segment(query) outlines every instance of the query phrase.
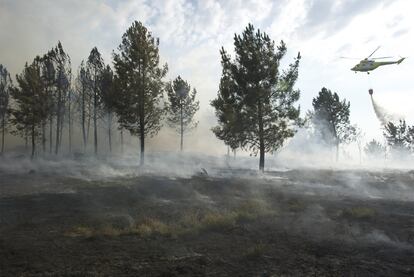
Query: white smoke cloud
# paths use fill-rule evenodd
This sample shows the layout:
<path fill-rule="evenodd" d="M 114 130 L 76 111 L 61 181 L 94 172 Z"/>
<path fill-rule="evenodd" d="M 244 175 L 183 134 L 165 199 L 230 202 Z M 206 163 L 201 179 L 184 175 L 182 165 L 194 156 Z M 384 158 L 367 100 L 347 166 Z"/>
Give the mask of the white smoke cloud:
<path fill-rule="evenodd" d="M 382 126 L 386 126 L 389 122 L 397 122 L 404 119 L 404 116 L 389 112 L 388 110 L 379 104 L 377 102 L 374 98 L 372 94 L 371 96 L 371 99 L 373 108 L 376 115 L 379 121 L 381 122 Z"/>

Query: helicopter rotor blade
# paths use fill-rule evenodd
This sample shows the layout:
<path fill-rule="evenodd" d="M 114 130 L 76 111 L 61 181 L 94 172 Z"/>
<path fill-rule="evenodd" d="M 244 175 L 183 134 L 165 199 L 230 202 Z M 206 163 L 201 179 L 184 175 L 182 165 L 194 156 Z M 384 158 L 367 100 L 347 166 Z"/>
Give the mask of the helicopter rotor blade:
<path fill-rule="evenodd" d="M 345 57 L 342 56 L 338 58 L 345 59 L 357 60 L 361 60 L 361 58 L 346 57 Z"/>
<path fill-rule="evenodd" d="M 384 59 L 393 58 L 393 56 L 387 56 L 385 57 L 378 57 L 370 58 L 374 60 L 377 59 Z"/>
<path fill-rule="evenodd" d="M 378 46 L 367 58 L 367 59 L 371 57 L 381 46 Z"/>

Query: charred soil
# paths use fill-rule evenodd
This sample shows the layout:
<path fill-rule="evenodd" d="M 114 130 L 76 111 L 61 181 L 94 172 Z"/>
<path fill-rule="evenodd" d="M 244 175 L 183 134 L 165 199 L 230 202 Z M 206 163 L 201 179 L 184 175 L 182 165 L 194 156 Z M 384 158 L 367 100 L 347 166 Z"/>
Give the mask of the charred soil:
<path fill-rule="evenodd" d="M 269 172 L 263 176 L 233 175 L 229 171 L 215 177 L 197 176 L 189 178 L 173 178 L 148 175 L 134 177 L 87 181 L 83 179 L 63 177 L 35 173 L 24 175 L 0 173 L 0 276 L 414 276 L 414 176 L 406 172 L 390 172 L 295 170 L 284 172 Z"/>

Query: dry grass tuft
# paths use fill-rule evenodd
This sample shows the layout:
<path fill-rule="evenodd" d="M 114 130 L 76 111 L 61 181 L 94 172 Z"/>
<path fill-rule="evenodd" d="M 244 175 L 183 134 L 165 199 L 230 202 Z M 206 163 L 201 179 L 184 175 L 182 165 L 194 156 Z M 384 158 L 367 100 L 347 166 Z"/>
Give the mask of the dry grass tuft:
<path fill-rule="evenodd" d="M 72 229 L 64 233 L 66 234 L 63 235 L 70 237 L 92 237 L 94 234 L 94 229 L 84 226 L 77 226 Z"/>
<path fill-rule="evenodd" d="M 377 214 L 376 213 L 375 209 L 367 207 L 351 207 L 353 208 L 344 209 L 342 212 L 342 216 L 347 218 L 360 219 L 369 219 L 375 216 Z"/>
<path fill-rule="evenodd" d="M 140 223 L 139 223 L 134 227 L 127 231 L 129 232 L 127 233 L 139 235 L 140 236 L 145 237 L 153 235 L 162 235 L 164 236 L 169 235 L 173 235 L 174 231 L 173 225 L 169 225 L 164 223 L 157 219 L 153 218 L 146 218 Z"/>
<path fill-rule="evenodd" d="M 252 199 L 254 200 L 249 200 L 243 201 L 240 205 L 234 212 L 236 215 L 237 221 L 250 221 L 255 219 L 262 215 L 268 215 L 277 213 L 275 211 L 270 209 L 268 204 L 263 200 L 259 199 Z"/>
<path fill-rule="evenodd" d="M 261 243 L 258 243 L 248 248 L 247 249 L 244 254 L 243 256 L 248 259 L 257 259 L 262 257 L 265 253 L 267 248 L 265 244 Z"/>
<path fill-rule="evenodd" d="M 201 231 L 225 231 L 233 228 L 241 221 L 250 221 L 255 219 L 262 215 L 274 214 L 274 212 L 269 209 L 267 204 L 261 200 L 246 200 L 240 204 L 237 208 L 231 210 L 221 211 L 209 211 L 205 212 L 195 211 L 190 211 L 186 213 L 175 222 L 171 223 L 162 221 L 156 218 L 146 218 L 138 221 L 130 227 L 121 227 L 107 222 L 101 226 L 91 228 L 82 226 L 75 227 L 71 230 L 65 233 L 66 236 L 74 237 L 79 236 L 83 237 L 106 236 L 114 237 L 124 235 L 136 235 L 142 237 L 148 237 L 157 235 L 162 236 L 176 237 L 183 234 L 190 233 L 197 233 Z"/>
<path fill-rule="evenodd" d="M 114 237 L 122 235 L 124 233 L 124 229 L 120 229 L 110 225 L 107 225 L 95 230 L 95 236 L 105 236 Z"/>
<path fill-rule="evenodd" d="M 290 212 L 303 212 L 306 208 L 306 204 L 303 202 L 297 199 L 292 199 L 287 202 L 287 207 Z"/>
<path fill-rule="evenodd" d="M 219 230 L 228 229 L 235 226 L 236 224 L 236 215 L 234 212 L 222 213 L 214 212 L 210 212 L 206 214 L 203 217 L 200 222 L 200 226 L 202 229 L 213 230 Z"/>
<path fill-rule="evenodd" d="M 179 222 L 179 225 L 183 227 L 185 229 L 191 228 L 191 229 L 200 227 L 200 223 L 202 216 L 199 212 L 197 212 L 191 211 L 193 212 L 188 212 L 183 215 Z"/>

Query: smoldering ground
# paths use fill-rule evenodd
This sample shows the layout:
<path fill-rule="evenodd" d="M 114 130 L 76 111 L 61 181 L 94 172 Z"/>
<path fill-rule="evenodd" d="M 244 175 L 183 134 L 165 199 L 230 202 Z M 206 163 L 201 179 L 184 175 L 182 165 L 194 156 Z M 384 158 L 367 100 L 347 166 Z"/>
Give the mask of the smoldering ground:
<path fill-rule="evenodd" d="M 60 161 L 46 160 L 31 161 L 12 158 L 1 164 L 0 262 L 3 276 L 38 276 L 45 274 L 56 276 L 300 276 L 315 274 L 319 276 L 409 276 L 413 274 L 414 242 L 414 174 L 408 170 L 386 169 L 308 168 L 289 169 L 276 159 L 268 159 L 269 170 L 262 174 L 256 172 L 256 159 L 247 157 L 209 157 L 198 155 L 158 153 L 147 156 L 147 166 L 138 170 L 138 159 L 134 155 L 115 159 L 98 160 L 89 158 L 69 159 Z"/>

